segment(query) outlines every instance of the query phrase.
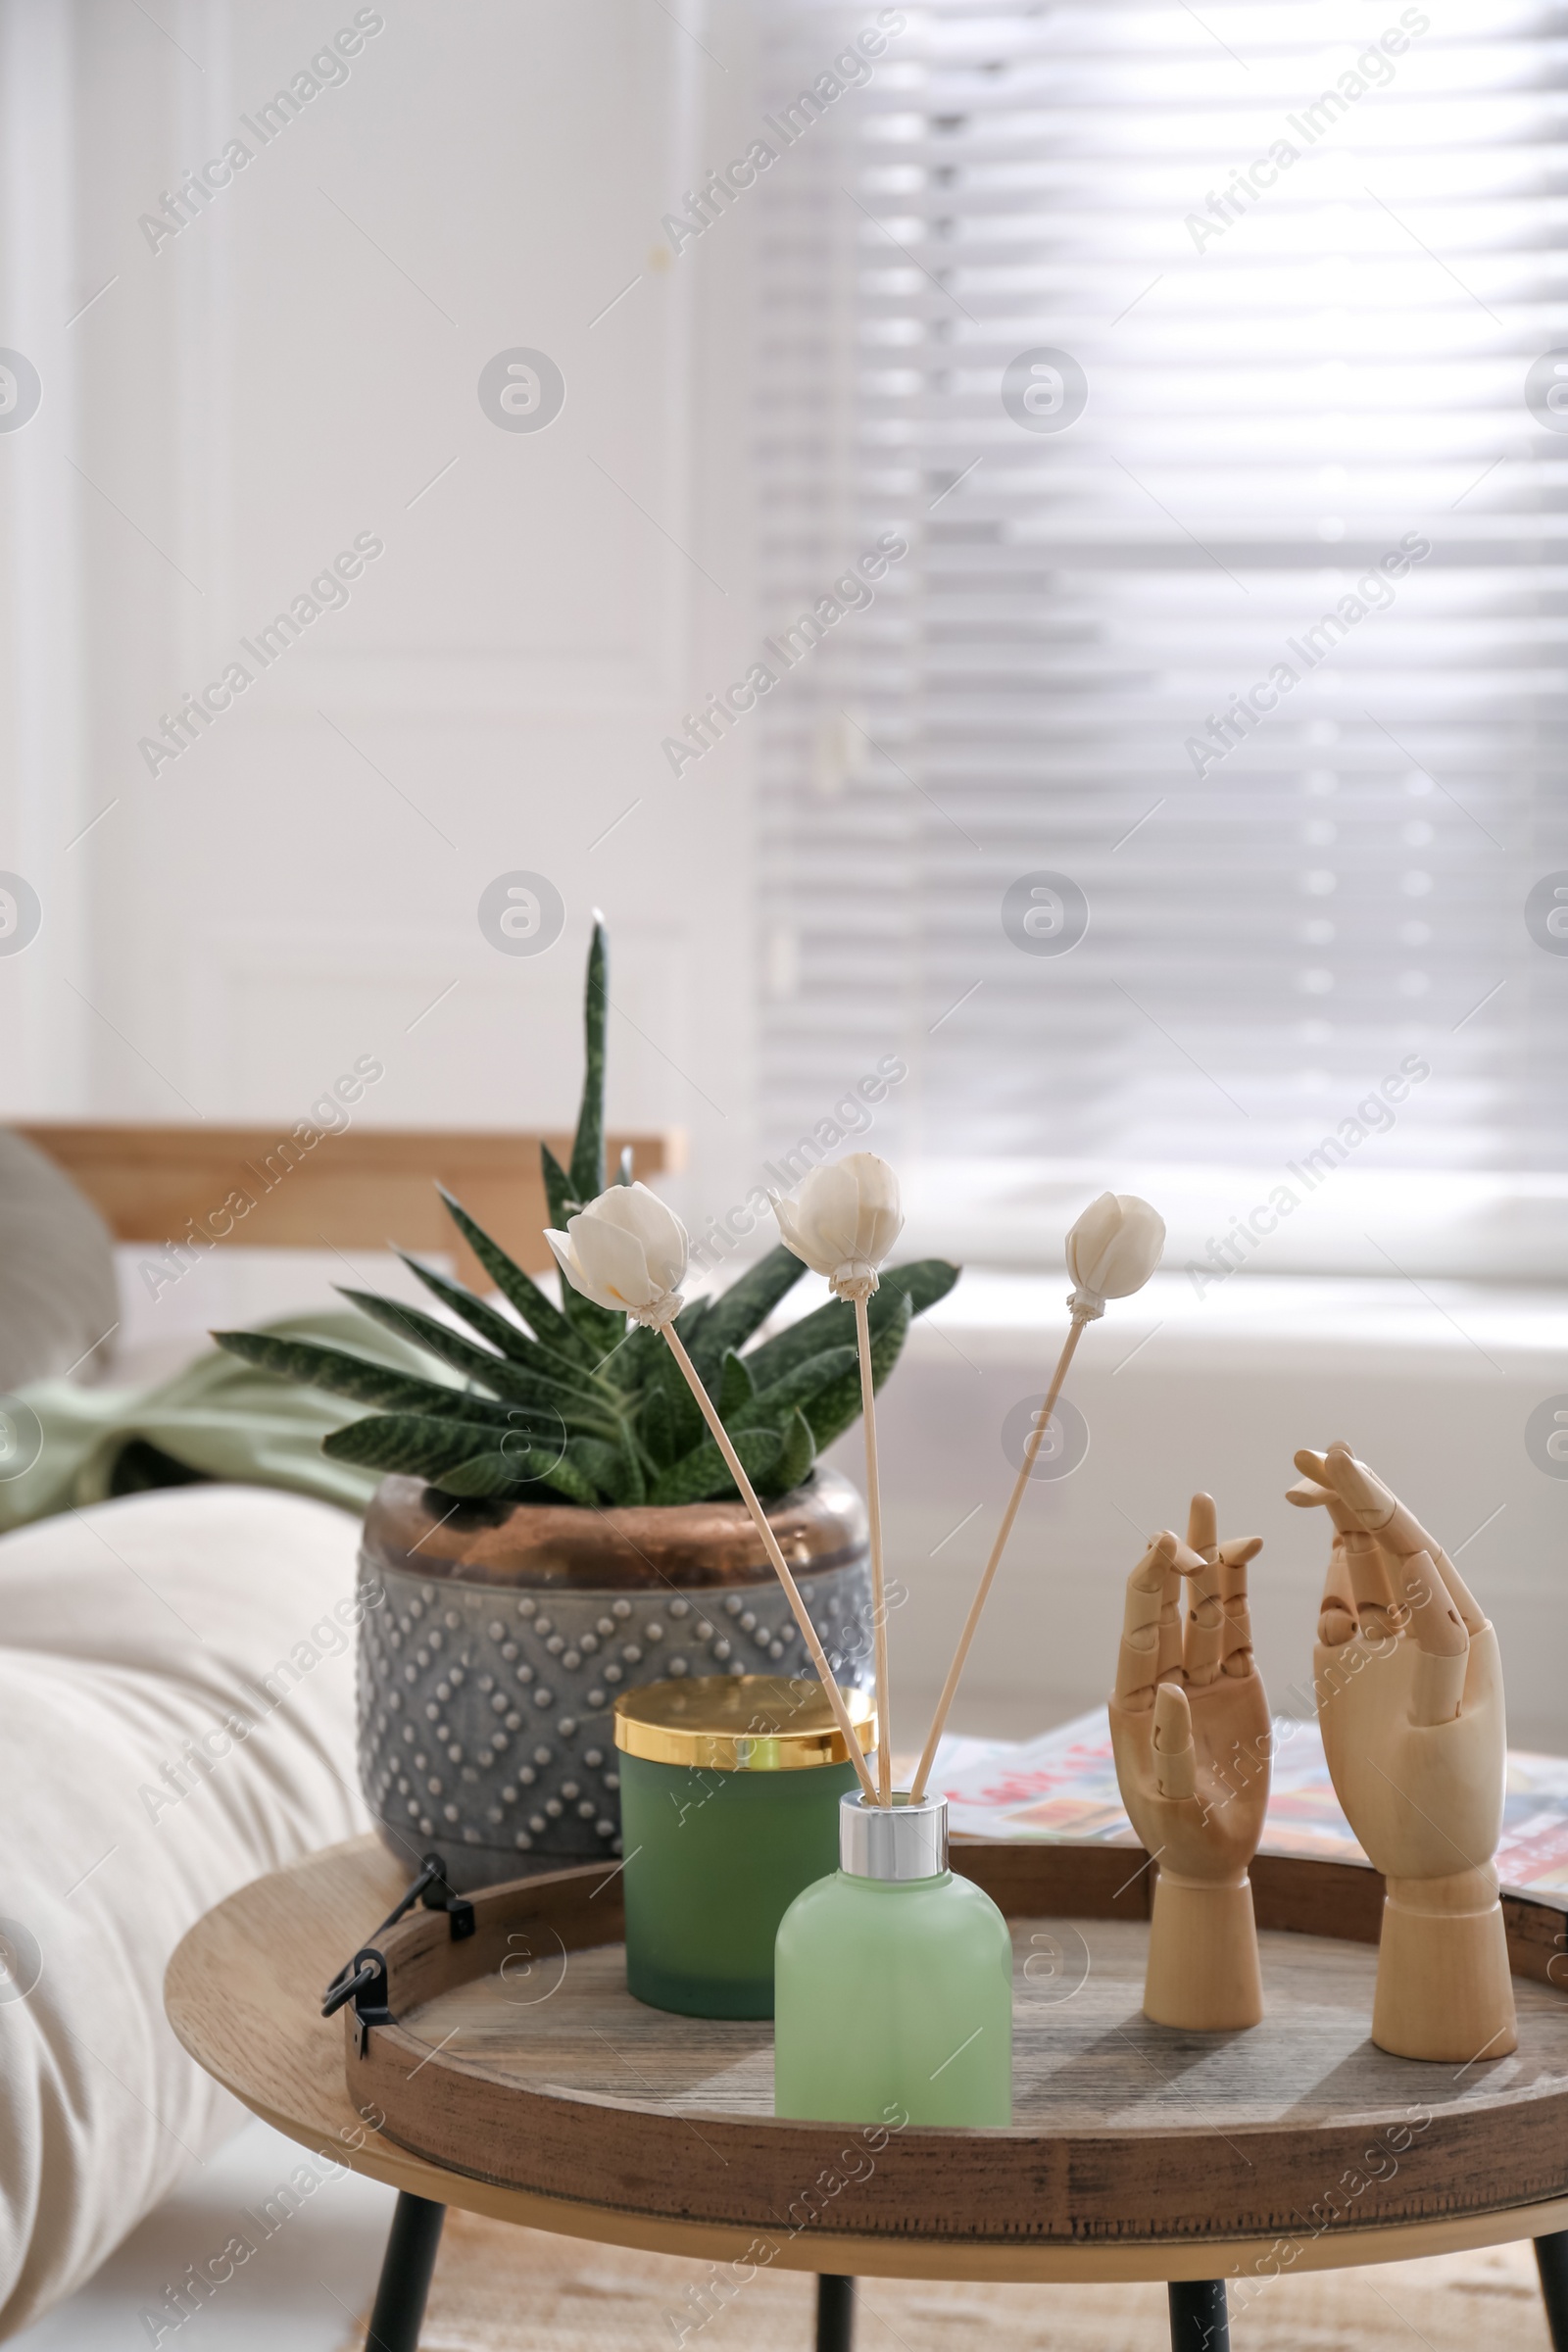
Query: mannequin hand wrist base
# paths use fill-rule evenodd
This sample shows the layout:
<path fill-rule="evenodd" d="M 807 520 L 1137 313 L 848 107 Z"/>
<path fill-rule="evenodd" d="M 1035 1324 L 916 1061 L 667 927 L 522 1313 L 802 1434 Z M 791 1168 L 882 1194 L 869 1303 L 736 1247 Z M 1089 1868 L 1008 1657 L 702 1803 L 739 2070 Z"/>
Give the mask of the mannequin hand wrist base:
<path fill-rule="evenodd" d="M 1494 1867 L 1490 1863 L 1443 1878 L 1419 1880 L 1387 1877 L 1372 2031 L 1374 2043 L 1394 2055 L 1464 2065 L 1504 2055 L 1518 2044 L 1505 1933 Z"/>
<path fill-rule="evenodd" d="M 1154 1886 L 1144 2004 L 1145 2013 L 1153 2022 L 1195 2031 L 1236 2030 L 1258 2024 L 1264 2011 L 1250 1885 L 1245 1870 L 1227 1881 L 1197 1881 L 1159 1870 Z"/>

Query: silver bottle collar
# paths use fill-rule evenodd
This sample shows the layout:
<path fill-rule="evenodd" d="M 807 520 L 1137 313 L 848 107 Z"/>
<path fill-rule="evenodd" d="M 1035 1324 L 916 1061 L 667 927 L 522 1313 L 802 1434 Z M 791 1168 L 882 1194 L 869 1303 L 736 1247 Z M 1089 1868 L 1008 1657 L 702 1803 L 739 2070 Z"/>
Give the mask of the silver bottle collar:
<path fill-rule="evenodd" d="M 906 1795 L 895 1793 L 892 1807 L 872 1806 L 858 1788 L 843 1795 L 840 1802 L 839 1842 L 841 1868 L 847 1875 L 885 1882 L 906 1882 L 937 1877 L 949 1869 L 947 1799 L 929 1796 L 914 1804 Z"/>

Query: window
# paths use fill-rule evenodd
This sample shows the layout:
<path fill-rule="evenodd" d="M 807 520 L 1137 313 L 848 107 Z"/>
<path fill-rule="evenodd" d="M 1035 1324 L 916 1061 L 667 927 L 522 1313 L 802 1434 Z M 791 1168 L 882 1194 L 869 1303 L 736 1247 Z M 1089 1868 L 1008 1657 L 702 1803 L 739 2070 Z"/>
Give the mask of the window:
<path fill-rule="evenodd" d="M 1117 5 L 915 8 L 862 79 L 851 42 L 879 13 L 796 0 L 771 12 L 768 111 L 794 140 L 763 179 L 760 438 L 768 621 L 790 670 L 768 699 L 761 800 L 767 1118 L 775 1146 L 809 1131 L 850 1082 L 891 1051 L 908 1064 L 884 1128 L 916 1170 L 921 1212 L 952 1247 L 1024 1257 L 1058 1246 L 1040 1204 L 1107 1182 L 1169 1197 L 1187 1248 L 1282 1187 L 1298 1196 L 1257 1264 L 1568 1276 L 1568 972 L 1552 877 L 1568 863 L 1561 756 L 1568 340 L 1552 166 L 1566 103 L 1547 12 L 1525 6 Z M 908 547 L 861 601 L 850 567 L 888 537 Z M 797 655 L 778 631 L 814 612 L 821 640 Z"/>

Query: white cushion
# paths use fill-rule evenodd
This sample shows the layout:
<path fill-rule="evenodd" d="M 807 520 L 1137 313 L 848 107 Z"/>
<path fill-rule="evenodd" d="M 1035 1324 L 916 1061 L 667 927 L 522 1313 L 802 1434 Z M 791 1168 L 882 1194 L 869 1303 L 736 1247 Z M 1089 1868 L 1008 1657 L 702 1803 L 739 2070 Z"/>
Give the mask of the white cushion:
<path fill-rule="evenodd" d="M 121 1324 L 113 1241 L 102 1216 L 63 1170 L 18 1133 L 0 1129 L 0 1392 L 75 1370 L 90 1378 Z"/>
<path fill-rule="evenodd" d="M 85 2279 L 129 2230 L 239 2121 L 239 2109 L 180 2049 L 164 2019 L 161 1982 L 173 1945 L 204 1911 L 250 1879 L 368 1827 L 355 1777 L 353 1630 L 357 1522 L 327 1505 L 277 1492 L 218 1485 L 144 1494 L 43 1521 L 0 1538 L 0 1928 L 10 1982 L 0 1982 L 0 2336 L 13 2333 Z M 347 1925 L 348 1942 L 374 1921 Z"/>

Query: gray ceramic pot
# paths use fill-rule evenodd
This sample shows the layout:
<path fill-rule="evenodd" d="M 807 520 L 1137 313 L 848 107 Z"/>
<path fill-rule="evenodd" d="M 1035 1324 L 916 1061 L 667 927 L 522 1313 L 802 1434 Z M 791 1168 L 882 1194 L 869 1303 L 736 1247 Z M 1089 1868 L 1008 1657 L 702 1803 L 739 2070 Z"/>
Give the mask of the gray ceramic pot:
<path fill-rule="evenodd" d="M 744 1507 L 738 1502 L 594 1511 L 566 1506 L 451 1504 L 416 1478 L 385 1479 L 367 1513 L 361 1558 L 362 1618 L 359 1652 L 360 1771 L 364 1793 L 384 1843 L 413 1868 L 427 1850 L 441 1853 L 452 1885 L 463 1889 L 620 1852 L 618 1788 L 612 1711 L 616 1693 L 641 1684 L 694 1674 L 811 1671 L 803 1640 Z M 860 1687 L 871 1681 L 870 1586 L 865 1516 L 858 1494 L 839 1473 L 819 1467 L 806 1486 L 770 1506 L 769 1518 L 840 1682 Z"/>

